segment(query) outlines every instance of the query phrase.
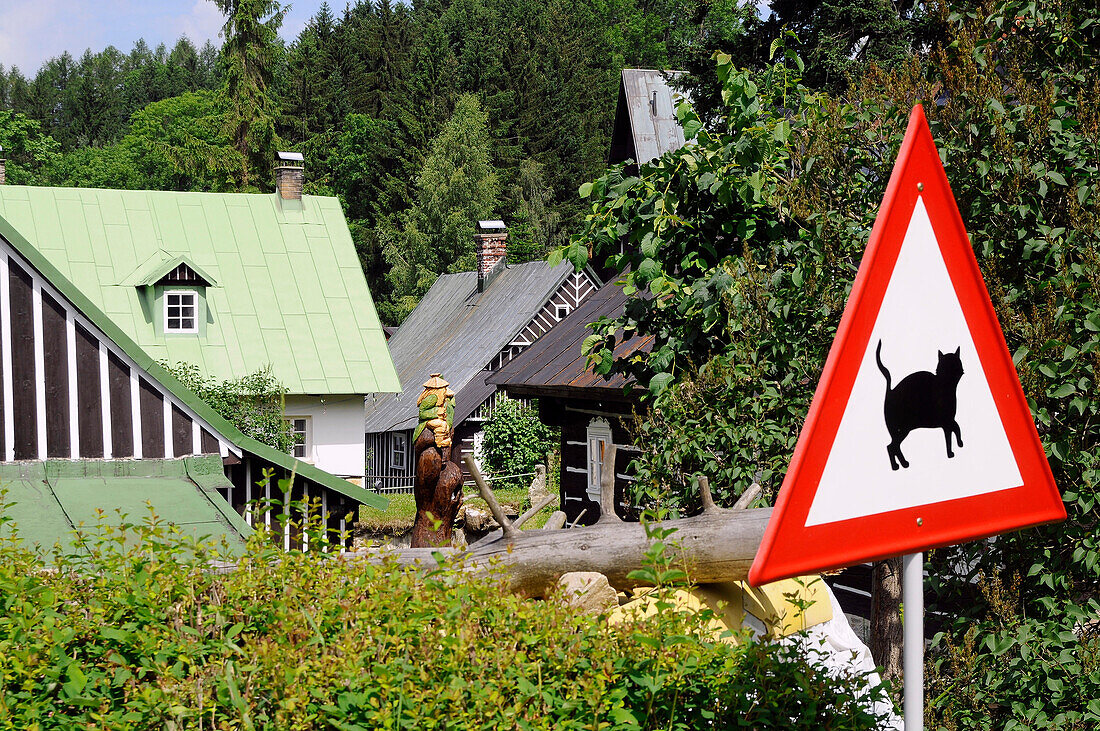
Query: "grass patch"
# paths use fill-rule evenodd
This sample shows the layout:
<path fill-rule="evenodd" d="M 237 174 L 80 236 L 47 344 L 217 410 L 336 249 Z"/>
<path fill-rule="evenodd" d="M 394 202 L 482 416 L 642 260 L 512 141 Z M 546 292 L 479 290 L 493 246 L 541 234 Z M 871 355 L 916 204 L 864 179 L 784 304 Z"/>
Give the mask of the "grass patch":
<path fill-rule="evenodd" d="M 389 504 L 386 510 L 380 510 L 363 505 L 360 507 L 359 520 L 359 526 L 363 528 L 370 533 L 378 533 L 390 535 L 402 533 L 411 529 L 414 521 L 416 511 L 415 496 L 411 493 L 394 493 L 386 495 L 389 500 Z"/>
<path fill-rule="evenodd" d="M 366 532 L 390 535 L 402 533 L 411 529 L 415 518 L 416 508 L 414 495 L 410 493 L 397 493 L 386 495 L 391 502 L 385 511 L 361 505 L 359 520 L 359 524 Z M 530 508 L 526 487 L 519 488 L 512 487 L 493 491 L 498 501 L 518 514 Z M 541 511 L 524 525 L 522 529 L 534 529 L 543 527 L 550 516 L 557 508 L 557 501 Z M 467 485 L 464 490 L 464 504 L 488 511 L 488 506 L 478 493 L 475 487 Z"/>

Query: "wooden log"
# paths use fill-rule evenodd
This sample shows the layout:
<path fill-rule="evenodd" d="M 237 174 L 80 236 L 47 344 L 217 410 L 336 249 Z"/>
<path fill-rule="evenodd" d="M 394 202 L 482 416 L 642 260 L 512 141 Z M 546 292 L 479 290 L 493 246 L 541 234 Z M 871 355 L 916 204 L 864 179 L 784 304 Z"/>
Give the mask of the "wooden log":
<path fill-rule="evenodd" d="M 564 527 L 567 517 L 564 511 L 557 510 L 549 517 L 543 529 L 549 531 L 558 530 Z"/>
<path fill-rule="evenodd" d="M 629 589 L 645 584 L 627 575 L 642 567 L 643 556 L 650 543 L 643 524 L 620 522 L 556 531 L 518 531 L 514 537 L 479 542 L 460 555 L 471 568 L 482 571 L 495 564 L 508 574 L 512 590 L 534 596 L 544 596 L 565 572 L 592 571 L 604 574 L 615 589 Z M 676 565 L 684 567 L 693 581 L 707 583 L 746 579 L 771 514 L 771 508 L 728 511 L 663 522 L 662 527 L 677 529 L 667 540 Z M 438 566 L 430 550 L 394 549 L 390 551 L 373 551 L 344 554 L 347 559 L 379 560 L 380 555 L 393 555 L 403 564 L 418 563 L 428 570 Z"/>

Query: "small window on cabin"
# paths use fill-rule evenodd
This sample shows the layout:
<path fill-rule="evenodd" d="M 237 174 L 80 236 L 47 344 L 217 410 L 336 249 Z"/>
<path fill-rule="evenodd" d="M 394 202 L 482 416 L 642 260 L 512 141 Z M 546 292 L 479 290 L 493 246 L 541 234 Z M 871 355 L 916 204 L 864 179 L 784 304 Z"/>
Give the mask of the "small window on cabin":
<path fill-rule="evenodd" d="M 590 497 L 598 502 L 600 499 L 603 464 L 607 448 L 612 442 L 612 436 L 609 422 L 604 419 L 596 418 L 590 422 L 587 429 L 588 477 L 587 491 Z"/>
<path fill-rule="evenodd" d="M 408 452 L 407 438 L 405 433 L 394 433 L 392 436 L 392 447 L 391 468 L 397 470 L 402 470 L 406 469 L 407 461 L 407 450 Z"/>
<path fill-rule="evenodd" d="M 555 304 L 555 317 L 557 321 L 561 321 L 571 313 L 571 309 L 568 305 L 564 304 Z"/>
<path fill-rule="evenodd" d="M 164 320 L 166 333 L 198 333 L 198 310 L 197 293 L 193 291 L 166 291 L 164 298 L 165 316 Z"/>
<path fill-rule="evenodd" d="M 309 417 L 288 417 L 287 421 L 293 441 L 292 456 L 298 459 L 307 460 L 311 458 L 311 426 Z"/>

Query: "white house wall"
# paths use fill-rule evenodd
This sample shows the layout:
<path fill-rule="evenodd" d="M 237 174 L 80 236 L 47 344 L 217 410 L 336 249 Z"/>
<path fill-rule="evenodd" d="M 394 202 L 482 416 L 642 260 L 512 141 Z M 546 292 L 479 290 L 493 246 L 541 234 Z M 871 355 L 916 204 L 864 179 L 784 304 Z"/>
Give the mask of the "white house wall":
<path fill-rule="evenodd" d="M 363 395 L 343 395 L 303 396 L 293 395 L 286 397 L 285 412 L 288 418 L 307 416 L 310 420 L 310 442 L 306 459 L 322 470 L 346 478 L 362 478 L 365 473 L 365 448 L 363 436 L 364 401 Z"/>

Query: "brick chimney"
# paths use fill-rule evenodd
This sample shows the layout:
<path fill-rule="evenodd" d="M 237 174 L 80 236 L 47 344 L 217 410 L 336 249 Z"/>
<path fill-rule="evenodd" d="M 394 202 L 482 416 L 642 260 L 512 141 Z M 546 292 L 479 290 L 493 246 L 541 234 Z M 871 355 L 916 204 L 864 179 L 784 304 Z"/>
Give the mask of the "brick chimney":
<path fill-rule="evenodd" d="M 279 197 L 282 201 L 300 201 L 302 197 L 302 191 L 304 176 L 304 158 L 302 154 L 297 152 L 277 152 L 277 160 L 275 168 L 276 186 Z"/>
<path fill-rule="evenodd" d="M 506 265 L 508 232 L 502 220 L 480 220 L 478 224 L 478 233 L 474 235 L 477 254 L 478 280 L 478 292 L 484 292 L 491 282 Z"/>
<path fill-rule="evenodd" d="M 6 161 L 4 152 L 2 146 L 0 146 L 0 185 L 5 184 L 6 180 Z"/>

